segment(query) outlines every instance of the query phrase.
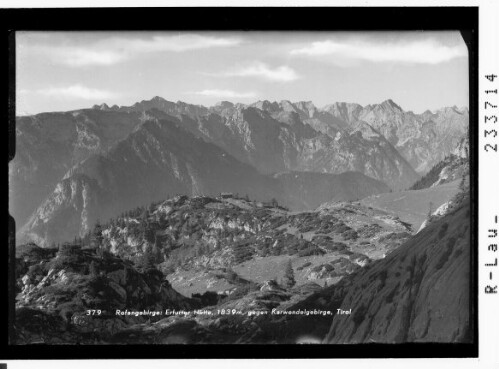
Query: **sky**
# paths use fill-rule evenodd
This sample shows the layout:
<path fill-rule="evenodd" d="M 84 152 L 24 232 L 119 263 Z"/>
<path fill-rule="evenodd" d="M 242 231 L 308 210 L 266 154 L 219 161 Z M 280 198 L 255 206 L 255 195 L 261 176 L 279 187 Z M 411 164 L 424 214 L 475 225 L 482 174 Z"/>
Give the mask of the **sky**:
<path fill-rule="evenodd" d="M 447 106 L 468 106 L 468 54 L 466 46 L 459 32 L 445 31 L 425 32 L 156 32 L 16 32 L 16 114 L 21 115 L 52 111 L 64 111 L 90 107 L 95 104 L 128 105 L 157 96 L 170 100 L 210 106 L 222 100 L 247 104 L 260 100 L 281 101 L 311 101 L 319 107 L 336 102 L 354 102 L 362 105 L 375 104 L 390 98 L 404 109 L 418 113 Z"/>

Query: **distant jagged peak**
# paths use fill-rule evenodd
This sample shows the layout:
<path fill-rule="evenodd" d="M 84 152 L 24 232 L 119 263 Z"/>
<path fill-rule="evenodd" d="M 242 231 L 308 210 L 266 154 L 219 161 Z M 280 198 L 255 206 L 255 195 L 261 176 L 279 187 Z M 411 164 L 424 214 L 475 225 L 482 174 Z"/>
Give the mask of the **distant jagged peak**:
<path fill-rule="evenodd" d="M 303 101 L 292 102 L 289 100 L 282 100 L 278 103 L 274 102 L 270 104 L 276 104 L 280 106 L 284 109 L 290 109 L 294 110 L 298 109 L 301 110 L 305 110 L 318 109 L 312 101 L 307 101 L 301 100 Z"/>
<path fill-rule="evenodd" d="M 182 109 L 180 110 L 187 111 L 198 112 L 202 114 L 206 113 L 208 110 L 205 106 L 197 104 L 193 104 L 186 102 L 178 100 L 175 104 L 176 107 Z"/>
<path fill-rule="evenodd" d="M 449 107 L 445 107 L 444 106 L 443 111 L 451 113 L 456 112 L 454 113 L 459 113 L 459 114 L 461 113 L 456 105 L 454 105 Z"/>
<path fill-rule="evenodd" d="M 243 115 L 247 109 L 254 109 L 258 111 L 262 111 L 260 109 L 252 107 L 251 105 L 247 105 L 242 103 L 234 103 L 227 101 L 221 101 L 208 108 L 208 111 L 212 114 L 218 115 L 223 119 L 227 119 L 230 121 L 237 121 L 243 119 Z"/>
<path fill-rule="evenodd" d="M 284 111 L 289 113 L 291 112 L 295 112 L 299 114 L 304 118 L 313 118 L 318 111 L 317 107 L 313 103 L 312 101 L 304 101 L 292 102 L 288 100 L 281 100 L 279 103 L 280 108 Z"/>
<path fill-rule="evenodd" d="M 102 110 L 104 111 L 111 110 L 109 106 L 105 103 L 103 103 L 99 105 L 97 104 L 93 105 L 92 109 L 97 110 Z"/>
<path fill-rule="evenodd" d="M 307 114 L 308 114 L 309 118 L 314 118 L 318 112 L 319 111 L 312 101 L 300 101 L 295 103 L 295 106 L 302 111 Z"/>
<path fill-rule="evenodd" d="M 359 108 L 363 108 L 362 105 L 358 104 L 359 103 L 343 102 L 333 102 L 335 103 L 325 105 L 322 109 L 322 110 L 339 109 L 344 109 L 349 108 L 347 109 Z"/>
<path fill-rule="evenodd" d="M 175 103 L 171 101 L 169 101 L 159 96 L 155 96 L 149 100 L 143 100 L 139 102 L 136 102 L 133 106 L 135 107 L 143 105 L 150 106 L 148 105 L 159 106 L 172 105 L 174 107 Z"/>
<path fill-rule="evenodd" d="M 159 96 L 155 96 L 149 101 L 156 102 L 166 102 L 167 100 Z"/>
<path fill-rule="evenodd" d="M 379 105 L 386 108 L 395 109 L 401 111 L 403 111 L 403 109 L 391 99 L 388 99 L 384 101 Z"/>
<path fill-rule="evenodd" d="M 390 98 L 380 103 L 363 106 L 357 103 L 340 101 L 325 105 L 319 108 L 310 100 L 304 100 L 293 102 L 289 100 L 271 101 L 266 99 L 257 101 L 248 105 L 240 103 L 235 103 L 225 100 L 217 102 L 216 104 L 209 108 L 203 105 L 180 101 L 175 102 L 167 100 L 160 96 L 156 95 L 149 100 L 142 100 L 133 104 L 132 106 L 119 106 L 115 104 L 110 107 L 107 103 L 97 104 L 93 105 L 91 109 L 105 111 L 118 111 L 131 108 L 138 109 L 148 109 L 154 107 L 163 110 L 191 110 L 195 113 L 194 109 L 201 113 L 205 113 L 209 110 L 217 111 L 234 108 L 240 110 L 250 107 L 254 107 L 272 113 L 276 113 L 281 110 L 285 112 L 294 112 L 298 113 L 303 117 L 304 113 L 311 117 L 317 113 L 328 113 L 341 118 L 351 120 L 360 112 L 366 113 L 375 110 L 390 111 L 417 115 L 429 118 L 436 115 L 468 115 L 469 111 L 468 107 L 448 106 L 433 110 L 428 109 L 422 113 L 416 114 L 409 111 L 404 111 L 401 106 L 396 103 Z"/>
<path fill-rule="evenodd" d="M 361 111 L 363 109 L 362 105 L 356 103 L 342 102 L 334 102 L 336 103 L 326 105 L 320 110 L 325 111 L 336 116 L 340 116 L 351 115 L 352 113 Z"/>
<path fill-rule="evenodd" d="M 294 105 L 304 110 L 305 109 L 309 110 L 313 109 L 317 109 L 313 102 L 311 101 L 297 101 L 299 102 L 295 102 Z"/>
<path fill-rule="evenodd" d="M 459 108 L 455 105 L 451 106 L 449 106 L 443 107 L 434 111 L 434 114 L 447 115 L 454 115 L 456 114 L 461 115 L 465 115 L 469 113 L 468 108 L 466 107 Z"/>
<path fill-rule="evenodd" d="M 324 106 L 321 111 L 334 117 L 344 122 L 343 124 L 347 126 L 358 120 L 359 114 L 362 112 L 363 108 L 360 104 L 343 102 L 335 102 L 335 103 Z"/>
<path fill-rule="evenodd" d="M 370 104 L 365 106 L 363 110 L 366 111 L 387 111 L 404 113 L 404 110 L 397 104 L 391 99 L 388 99 L 378 104 Z"/>
<path fill-rule="evenodd" d="M 110 107 L 109 106 L 108 104 L 104 103 L 103 103 L 99 105 L 97 104 L 93 105 L 92 108 L 93 110 L 108 111 L 120 111 L 121 108 L 117 105 L 115 104 Z"/>
<path fill-rule="evenodd" d="M 252 106 L 241 103 L 233 103 L 229 101 L 221 101 L 212 106 L 209 109 L 209 111 L 214 112 L 220 114 L 224 116 L 235 114 L 239 114 L 244 110 Z"/>
<path fill-rule="evenodd" d="M 264 110 L 272 112 L 278 111 L 280 108 L 279 103 L 278 103 L 274 101 L 272 102 L 268 100 L 258 100 L 258 101 L 250 105 L 250 106 L 255 107 L 261 110 Z"/>
<path fill-rule="evenodd" d="M 462 114 L 469 114 L 469 110 L 467 106 L 464 106 L 458 109 Z"/>
<path fill-rule="evenodd" d="M 144 110 L 157 109 L 171 115 L 175 116 L 179 116 L 185 114 L 190 116 L 203 115 L 207 114 L 210 111 L 205 107 L 200 105 L 196 105 L 181 101 L 180 100 L 176 102 L 170 101 L 158 96 L 154 96 L 151 100 L 143 100 L 134 104 L 130 109 L 139 111 Z"/>

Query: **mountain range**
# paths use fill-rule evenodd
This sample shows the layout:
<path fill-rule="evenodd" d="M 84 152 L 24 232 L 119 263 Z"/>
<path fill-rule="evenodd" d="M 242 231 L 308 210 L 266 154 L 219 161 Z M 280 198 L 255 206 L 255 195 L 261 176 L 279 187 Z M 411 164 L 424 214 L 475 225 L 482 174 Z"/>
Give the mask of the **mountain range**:
<path fill-rule="evenodd" d="M 223 102 L 209 108 L 180 102 L 170 102 L 158 97 L 126 107 L 100 105 L 76 111 L 46 113 L 16 118 L 16 155 L 9 167 L 9 208 L 16 221 L 18 243 L 31 239 L 42 245 L 63 241 L 78 235 L 83 236 L 99 219 L 105 220 L 127 209 L 177 194 L 200 195 L 215 195 L 221 192 L 234 192 L 263 202 L 273 199 L 294 210 L 310 210 L 327 201 L 357 200 L 367 196 L 410 187 L 430 168 L 451 152 L 466 133 L 468 114 L 466 109 L 448 108 L 421 114 L 405 112 L 391 100 L 363 107 L 357 104 L 337 103 L 319 109 L 310 102 L 277 102 L 261 101 L 248 105 Z"/>

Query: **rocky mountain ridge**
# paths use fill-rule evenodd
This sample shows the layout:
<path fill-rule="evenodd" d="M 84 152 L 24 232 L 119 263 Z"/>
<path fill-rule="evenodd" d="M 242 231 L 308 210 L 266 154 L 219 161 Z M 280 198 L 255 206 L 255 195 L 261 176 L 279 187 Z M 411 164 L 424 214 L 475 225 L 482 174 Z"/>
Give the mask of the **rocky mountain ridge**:
<path fill-rule="evenodd" d="M 192 293 L 197 291 L 188 288 L 179 276 L 191 276 L 210 275 L 214 278 L 224 269 L 232 269 L 243 278 L 259 284 L 279 276 L 271 273 L 279 272 L 279 263 L 291 260 L 299 284 L 309 281 L 332 281 L 376 259 L 384 257 L 411 236 L 412 228 L 392 214 L 364 207 L 354 202 L 325 204 L 314 212 L 291 212 L 274 202 L 259 202 L 235 195 L 223 194 L 217 197 L 200 196 L 196 197 L 179 196 L 143 207 L 130 210 L 98 226 L 98 232 L 102 237 L 100 243 L 102 249 L 124 259 L 138 262 L 152 247 L 154 256 L 154 264 L 167 275 L 172 276 L 172 285 L 182 291 Z M 95 227 L 79 242 L 86 246 L 95 246 Z M 265 265 L 274 265 L 278 268 L 269 269 L 270 274 L 265 278 L 266 272 L 257 272 L 252 269 Z M 205 285 L 203 290 L 222 291 L 227 288 L 216 285 L 210 287 Z M 209 283 L 201 278 L 200 283 Z"/>
<path fill-rule="evenodd" d="M 461 138 L 466 133 L 469 122 L 469 113 L 467 108 L 447 107 L 432 112 L 427 111 L 422 114 L 405 111 L 398 105 L 390 99 L 381 103 L 364 106 L 352 103 L 334 103 L 321 108 L 315 107 L 312 102 L 304 102 L 292 103 L 284 100 L 279 103 L 266 101 L 255 103 L 260 107 L 269 111 L 274 117 L 279 117 L 280 111 L 294 112 L 300 116 L 302 120 L 314 128 L 333 137 L 343 129 L 350 130 L 360 122 L 367 123 L 380 133 L 393 145 L 418 173 L 423 174 L 452 151 Z"/>

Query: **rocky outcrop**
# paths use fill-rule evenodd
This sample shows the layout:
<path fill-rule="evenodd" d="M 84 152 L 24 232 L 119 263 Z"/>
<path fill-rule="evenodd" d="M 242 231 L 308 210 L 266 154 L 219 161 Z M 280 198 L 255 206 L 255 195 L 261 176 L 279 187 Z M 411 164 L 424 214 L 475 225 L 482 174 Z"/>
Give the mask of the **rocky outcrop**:
<path fill-rule="evenodd" d="M 423 222 L 420 227 L 416 233 L 418 233 L 428 226 L 431 222 L 445 215 L 451 210 L 453 205 L 453 201 L 451 200 L 446 202 L 440 206 L 432 213 L 431 213 L 430 217 Z"/>
<path fill-rule="evenodd" d="M 260 288 L 260 291 L 264 292 L 267 291 L 283 291 L 284 289 L 280 287 L 276 281 L 274 280 L 268 280 L 264 282 Z"/>
<path fill-rule="evenodd" d="M 112 195 L 98 185 L 97 181 L 83 174 L 76 174 L 63 180 L 57 184 L 52 194 L 42 203 L 24 226 L 17 232 L 17 242 L 21 243 L 29 240 L 45 247 L 50 247 L 53 243 L 72 239 L 77 235 L 84 235 L 92 228 L 97 218 L 111 216 L 107 206 L 110 202 Z"/>
<path fill-rule="evenodd" d="M 36 245 L 31 245 L 19 253 L 17 261 L 25 266 L 17 279 L 16 316 L 16 333 L 19 344 L 44 343 L 52 344 L 78 342 L 92 343 L 96 340 L 101 340 L 131 324 L 149 320 L 150 315 L 116 314 L 116 310 L 125 311 L 161 311 L 167 308 L 174 309 L 191 309 L 199 307 L 198 303 L 181 295 L 175 291 L 161 273 L 155 269 L 139 271 L 130 263 L 110 254 L 96 255 L 95 250 L 86 250 L 74 246 L 59 250 L 56 254 L 39 250 Z M 88 310 L 96 310 L 94 315 L 88 316 Z"/>
<path fill-rule="evenodd" d="M 416 190 L 432 187 L 448 183 L 457 180 L 464 181 L 469 174 L 469 139 L 468 135 L 464 135 L 456 145 L 453 151 L 441 161 L 431 168 L 429 172 L 419 180 L 411 186 L 411 189 Z"/>

